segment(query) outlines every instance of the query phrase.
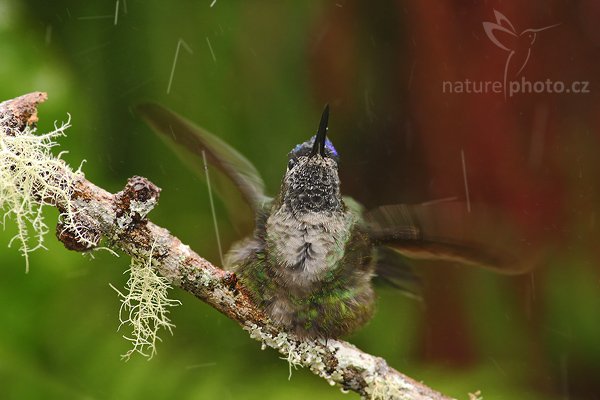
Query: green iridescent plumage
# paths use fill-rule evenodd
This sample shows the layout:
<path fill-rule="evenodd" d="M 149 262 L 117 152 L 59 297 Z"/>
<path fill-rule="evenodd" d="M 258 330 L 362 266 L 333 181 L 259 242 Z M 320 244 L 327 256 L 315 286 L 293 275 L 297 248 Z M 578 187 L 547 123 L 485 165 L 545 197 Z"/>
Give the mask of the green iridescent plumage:
<path fill-rule="evenodd" d="M 279 271 L 288 267 L 268 250 L 267 235 L 266 229 L 256 229 L 254 241 L 241 242 L 239 250 L 235 245 L 229 255 L 227 263 L 230 268 L 234 269 L 253 300 L 270 314 L 276 321 L 300 336 L 319 337 L 337 337 L 350 333 L 368 321 L 373 314 L 375 298 L 371 283 L 374 267 L 372 258 L 373 246 L 368 237 L 360 228 L 359 221 L 361 211 L 360 206 L 350 199 L 351 207 L 346 207 L 349 213 L 349 230 L 345 232 L 348 238 L 340 243 L 340 247 L 331 258 L 335 261 L 318 279 L 308 285 L 298 284 L 282 276 Z M 273 307 L 285 308 L 285 312 L 274 312 Z"/>

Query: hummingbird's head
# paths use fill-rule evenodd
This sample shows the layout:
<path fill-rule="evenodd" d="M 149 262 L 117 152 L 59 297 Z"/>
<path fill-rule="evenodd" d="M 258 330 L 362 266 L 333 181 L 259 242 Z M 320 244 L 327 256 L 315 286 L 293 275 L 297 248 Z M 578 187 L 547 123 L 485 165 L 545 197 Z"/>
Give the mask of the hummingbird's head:
<path fill-rule="evenodd" d="M 308 214 L 321 213 L 330 214 L 342 209 L 342 202 L 339 188 L 340 184 L 338 173 L 338 154 L 333 145 L 326 137 L 329 112 L 329 106 L 326 106 L 322 116 L 317 134 L 307 141 L 294 147 L 289 154 L 288 167 L 283 181 L 281 190 L 282 202 L 295 217 L 302 217 Z"/>

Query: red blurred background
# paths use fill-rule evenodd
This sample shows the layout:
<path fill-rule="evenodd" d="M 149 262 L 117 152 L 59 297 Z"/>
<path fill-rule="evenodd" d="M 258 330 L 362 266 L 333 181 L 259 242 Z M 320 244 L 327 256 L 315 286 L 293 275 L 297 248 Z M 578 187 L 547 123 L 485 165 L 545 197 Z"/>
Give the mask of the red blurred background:
<path fill-rule="evenodd" d="M 342 169 L 344 188 L 374 206 L 381 202 L 420 201 L 451 196 L 465 197 L 461 152 L 464 153 L 470 201 L 491 204 L 505 211 L 527 241 L 531 253 L 544 248 L 544 256 L 532 273 L 511 280 L 509 300 L 515 302 L 515 314 L 526 333 L 521 360 L 535 371 L 530 376 L 535 385 L 548 392 L 587 396 L 600 391 L 598 358 L 582 349 L 569 354 L 569 379 L 565 378 L 567 368 L 557 349 L 548 349 L 546 315 L 553 312 L 541 298 L 550 268 L 560 275 L 578 274 L 577 268 L 587 269 L 597 290 L 600 284 L 597 218 L 599 199 L 600 159 L 597 155 L 600 136 L 600 2 L 592 0 L 572 1 L 467 1 L 461 0 L 415 1 L 387 2 L 341 1 L 318 21 L 310 47 L 314 90 L 322 102 L 333 100 L 333 114 L 346 114 L 337 131 L 350 132 L 344 140 L 360 142 L 345 153 L 343 162 L 353 167 Z M 480 359 L 467 312 L 470 303 L 479 301 L 473 294 L 465 294 L 465 274 L 452 268 L 425 267 L 426 307 L 418 355 L 424 359 L 446 365 L 468 366 Z M 505 15 L 517 33 L 512 43 L 516 56 L 530 49 L 530 57 L 518 78 L 508 74 L 508 80 L 561 81 L 568 87 L 574 81 L 587 82 L 588 93 L 521 93 L 505 97 L 503 93 L 443 93 L 443 81 L 502 81 L 508 53 L 494 44 L 485 32 L 483 22 L 497 22 L 495 10 Z M 526 42 L 522 31 L 561 24 L 537 33 L 535 43 Z M 350 125 L 361 113 L 367 116 L 360 134 Z M 578 305 L 570 303 L 565 293 L 565 307 Z M 569 261 L 574 259 L 586 261 L 576 265 Z M 514 346 L 507 337 L 507 351 Z M 372 32 L 366 39 L 361 30 Z"/>

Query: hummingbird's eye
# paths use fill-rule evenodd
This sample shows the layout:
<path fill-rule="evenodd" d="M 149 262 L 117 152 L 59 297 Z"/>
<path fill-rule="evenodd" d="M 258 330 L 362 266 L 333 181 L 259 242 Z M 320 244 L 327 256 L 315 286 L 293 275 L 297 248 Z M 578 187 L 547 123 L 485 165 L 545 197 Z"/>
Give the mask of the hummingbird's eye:
<path fill-rule="evenodd" d="M 297 162 L 296 158 L 290 158 L 288 162 L 288 170 L 290 170 L 295 166 Z"/>

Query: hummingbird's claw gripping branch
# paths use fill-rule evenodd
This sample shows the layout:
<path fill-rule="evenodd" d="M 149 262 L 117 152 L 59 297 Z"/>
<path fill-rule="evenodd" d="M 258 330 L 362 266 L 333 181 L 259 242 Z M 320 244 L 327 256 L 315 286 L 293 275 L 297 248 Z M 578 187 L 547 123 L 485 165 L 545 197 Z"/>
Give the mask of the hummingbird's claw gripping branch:
<path fill-rule="evenodd" d="M 173 285 L 182 288 L 237 322 L 264 346 L 275 348 L 293 365 L 300 365 L 345 390 L 355 391 L 364 398 L 379 399 L 450 399 L 443 395 L 389 367 L 384 360 L 366 353 L 346 342 L 337 340 L 304 340 L 283 331 L 252 303 L 244 288 L 233 274 L 215 266 L 195 253 L 167 230 L 150 222 L 146 216 L 157 203 L 160 189 L 143 177 L 132 177 L 122 192 L 112 194 L 86 180 L 80 172 L 74 172 L 61 161 L 60 167 L 51 169 L 53 185 L 34 185 L 32 189 L 44 191 L 34 194 L 45 204 L 57 207 L 67 219 L 60 221 L 57 228 L 57 238 L 71 250 L 86 251 L 97 246 L 102 236 L 106 239 L 109 247 L 120 250 L 132 257 L 151 259 L 153 268 Z M 4 135 L 16 135 L 37 120 L 36 105 L 47 97 L 44 93 L 32 93 L 0 104 L 0 144 Z M 17 164 L 0 166 L 13 173 L 19 173 Z M 0 158 L 0 164 L 10 162 L 4 158 Z M 0 191 L 0 207 L 3 199 Z M 66 193 L 71 198 L 63 198 Z"/>

